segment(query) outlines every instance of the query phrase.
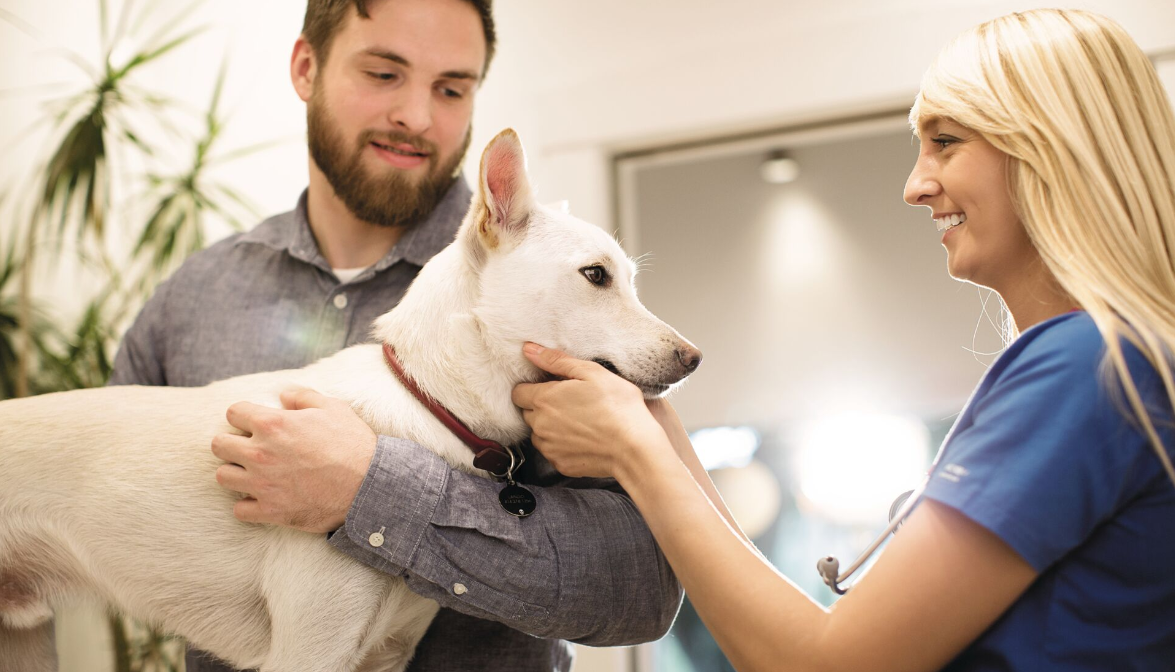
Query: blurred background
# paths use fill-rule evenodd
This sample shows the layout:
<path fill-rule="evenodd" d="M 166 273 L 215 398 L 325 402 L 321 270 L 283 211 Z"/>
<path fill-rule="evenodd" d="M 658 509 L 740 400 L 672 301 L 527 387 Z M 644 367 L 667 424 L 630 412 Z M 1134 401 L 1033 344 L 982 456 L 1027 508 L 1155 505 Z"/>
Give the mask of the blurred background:
<path fill-rule="evenodd" d="M 569 200 L 571 212 L 617 234 L 632 257 L 644 256 L 637 287 L 645 304 L 705 352 L 705 364 L 672 399 L 731 508 L 765 554 L 816 599 L 830 605 L 833 596 L 814 572 L 816 558 L 830 553 L 848 563 L 884 525 L 892 497 L 915 486 L 965 398 L 1002 346 L 999 300 L 949 277 L 930 215 L 902 203 L 901 190 L 917 151 L 905 119 L 923 72 L 938 50 L 959 31 L 997 15 L 1052 3 L 951 0 L 831 0 L 824 2 L 661 0 L 496 0 L 499 52 L 476 102 L 472 157 L 504 126 L 519 130 L 541 201 Z M 118 338 L 154 286 L 191 251 L 293 206 L 307 180 L 304 107 L 289 84 L 288 61 L 305 6 L 294 0 L 206 0 L 198 3 L 121 0 L 0 0 L 0 328 L 0 397 L 103 384 Z M 60 614 L 58 626 L 63 671 L 175 670 L 176 643 L 159 633 L 86 609 Z M 580 650 L 575 672 L 705 672 L 731 669 L 687 603 L 669 637 L 644 647 Z M 1116 18 L 1152 58 L 1169 91 L 1175 90 L 1175 4 L 1167 0 L 1108 0 L 1071 4 Z"/>

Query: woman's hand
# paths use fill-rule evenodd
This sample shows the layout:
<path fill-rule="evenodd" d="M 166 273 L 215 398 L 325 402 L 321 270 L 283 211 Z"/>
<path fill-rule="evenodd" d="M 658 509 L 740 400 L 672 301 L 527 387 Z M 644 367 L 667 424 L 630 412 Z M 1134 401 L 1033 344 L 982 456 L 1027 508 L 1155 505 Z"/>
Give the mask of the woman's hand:
<path fill-rule="evenodd" d="M 647 407 L 641 391 L 635 386 L 593 362 L 576 359 L 558 350 L 527 344 L 523 353 L 536 366 L 565 380 L 515 386 L 512 401 L 522 409 L 524 419 L 532 429 L 532 443 L 561 474 L 574 477 L 612 477 L 622 480 L 623 474 L 634 472 L 643 453 L 656 449 L 672 450 L 664 430 Z"/>

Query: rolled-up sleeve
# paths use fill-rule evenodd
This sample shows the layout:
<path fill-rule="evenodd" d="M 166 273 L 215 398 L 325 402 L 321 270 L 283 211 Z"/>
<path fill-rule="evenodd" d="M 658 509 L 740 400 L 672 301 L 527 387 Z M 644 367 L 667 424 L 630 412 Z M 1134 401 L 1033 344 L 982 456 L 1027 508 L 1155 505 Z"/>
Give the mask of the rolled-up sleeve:
<path fill-rule="evenodd" d="M 499 505 L 498 494 L 503 484 L 454 470 L 434 453 L 410 441 L 380 436 L 372 463 L 345 522 L 344 534 L 332 534 L 331 543 L 354 558 L 387 573 L 403 576 L 411 590 L 456 611 L 499 622 L 539 637 L 564 639 L 595 646 L 629 645 L 659 638 L 668 631 L 681 603 L 682 590 L 639 513 L 626 494 L 611 489 L 526 485 L 538 500 L 535 512 L 524 519 L 509 514 Z"/>

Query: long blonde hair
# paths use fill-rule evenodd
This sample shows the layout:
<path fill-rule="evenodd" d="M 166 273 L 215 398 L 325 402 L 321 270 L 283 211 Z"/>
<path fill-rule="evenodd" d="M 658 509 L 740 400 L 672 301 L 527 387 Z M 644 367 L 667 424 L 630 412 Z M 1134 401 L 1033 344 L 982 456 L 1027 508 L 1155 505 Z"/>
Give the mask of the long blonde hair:
<path fill-rule="evenodd" d="M 964 32 L 943 50 L 927 72 L 910 116 L 912 126 L 932 117 L 949 118 L 980 133 L 991 144 L 1009 156 L 1009 187 L 1023 226 L 1050 271 L 1062 287 L 1092 318 L 1107 344 L 1103 370 L 1114 379 L 1174 483 L 1175 470 L 1128 369 L 1121 344 L 1123 337 L 1136 346 L 1160 374 L 1169 402 L 1175 402 L 1172 361 L 1175 350 L 1175 116 L 1151 62 L 1118 23 L 1087 11 L 1043 9 L 1005 15 Z"/>

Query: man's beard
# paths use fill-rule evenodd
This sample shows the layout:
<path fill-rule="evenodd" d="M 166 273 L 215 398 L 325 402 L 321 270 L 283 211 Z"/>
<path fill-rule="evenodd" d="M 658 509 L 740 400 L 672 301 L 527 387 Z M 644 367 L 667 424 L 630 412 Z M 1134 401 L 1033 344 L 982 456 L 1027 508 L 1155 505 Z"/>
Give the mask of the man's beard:
<path fill-rule="evenodd" d="M 396 132 L 378 133 L 368 130 L 360 134 L 357 146 L 350 152 L 332 117 L 322 102 L 322 95 L 317 86 L 308 104 L 307 120 L 309 149 L 312 158 L 329 182 L 336 194 L 357 218 L 379 226 L 411 226 L 423 220 L 433 211 L 455 180 L 471 140 L 471 130 L 467 132 L 462 146 L 443 165 L 436 165 L 440 157 L 436 144 L 422 138 Z M 428 154 L 428 170 L 418 184 L 406 173 L 393 169 L 385 175 L 375 176 L 363 167 L 363 154 L 373 141 L 390 146 L 404 142 Z"/>

